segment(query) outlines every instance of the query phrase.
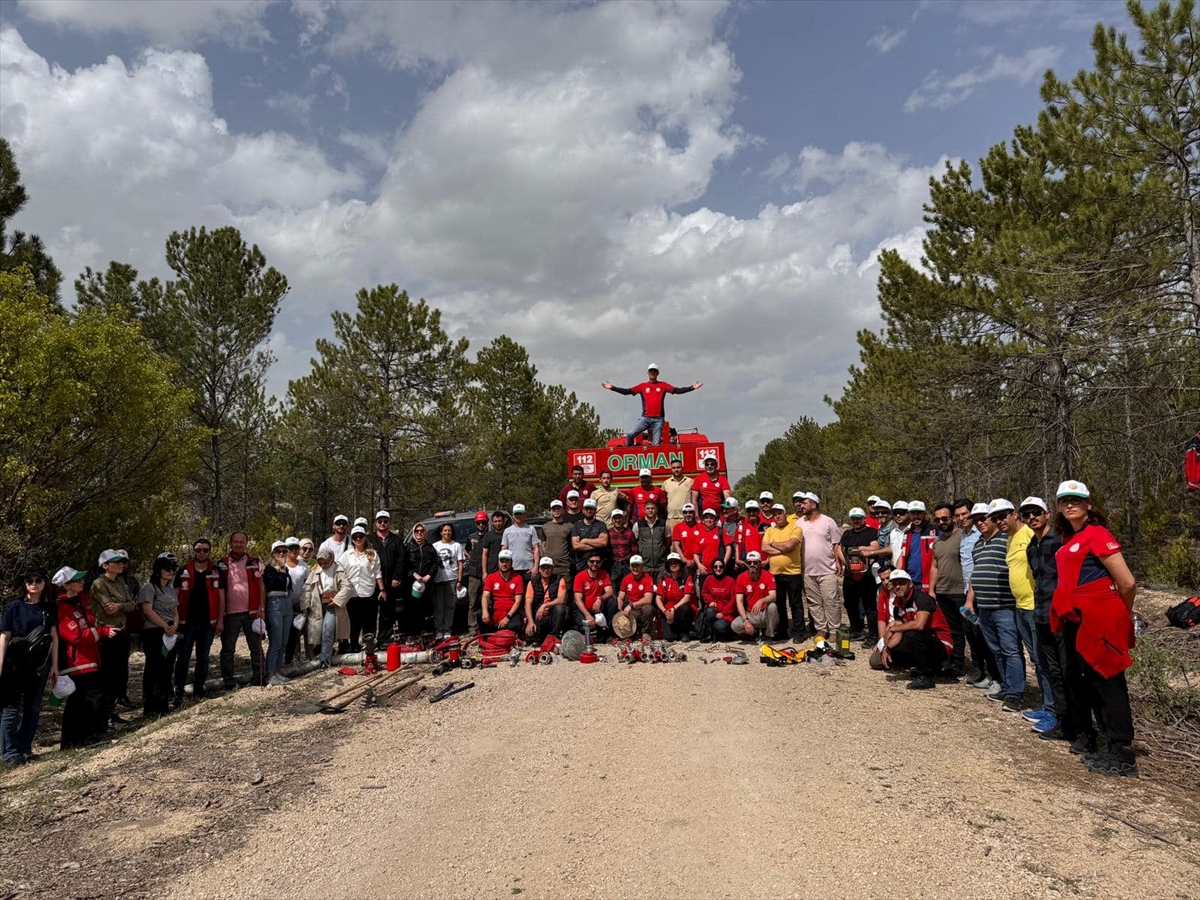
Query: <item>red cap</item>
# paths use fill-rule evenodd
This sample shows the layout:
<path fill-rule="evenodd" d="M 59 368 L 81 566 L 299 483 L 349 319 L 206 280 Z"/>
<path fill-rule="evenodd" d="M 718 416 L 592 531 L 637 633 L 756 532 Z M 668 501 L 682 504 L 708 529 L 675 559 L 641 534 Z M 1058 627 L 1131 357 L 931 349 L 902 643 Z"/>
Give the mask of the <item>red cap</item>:
<path fill-rule="evenodd" d="M 477 522 L 488 522 L 488 516 L 486 512 L 481 510 L 475 514 L 474 521 Z"/>

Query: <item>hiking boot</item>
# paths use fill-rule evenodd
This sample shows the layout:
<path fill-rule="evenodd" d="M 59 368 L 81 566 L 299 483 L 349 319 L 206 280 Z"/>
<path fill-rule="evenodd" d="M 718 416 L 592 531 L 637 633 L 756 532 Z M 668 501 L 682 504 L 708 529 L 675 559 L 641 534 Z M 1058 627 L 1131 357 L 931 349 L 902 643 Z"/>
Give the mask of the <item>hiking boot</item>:
<path fill-rule="evenodd" d="M 968 680 L 967 684 L 968 684 L 972 687 L 986 690 L 990 689 L 994 682 L 984 673 L 974 680 Z"/>
<path fill-rule="evenodd" d="M 1038 733 L 1039 740 L 1047 741 L 1065 741 L 1067 738 L 1061 727 L 1056 724 L 1054 727 Z"/>
<path fill-rule="evenodd" d="M 1069 749 L 1070 753 L 1081 756 L 1086 754 L 1095 753 L 1097 749 L 1096 738 L 1093 736 L 1081 735 L 1072 742 Z"/>
<path fill-rule="evenodd" d="M 1017 697 L 1008 697 L 1004 699 L 1001 709 L 1002 712 L 1013 713 L 1019 713 L 1022 708 L 1021 698 Z"/>
<path fill-rule="evenodd" d="M 280 674 L 277 673 L 272 676 L 268 682 L 268 686 L 280 686 L 288 683 L 289 679 Z"/>
<path fill-rule="evenodd" d="M 236 682 L 231 680 L 223 681 L 223 686 L 224 690 L 229 691 L 236 690 L 238 686 Z"/>
<path fill-rule="evenodd" d="M 1107 749 L 1084 757 L 1084 765 L 1090 772 L 1111 777 L 1139 777 L 1136 757 L 1129 749 L 1119 750 Z"/>
<path fill-rule="evenodd" d="M 127 695 L 125 695 L 116 699 L 115 704 L 125 709 L 130 710 L 135 708 L 133 703 Z"/>
<path fill-rule="evenodd" d="M 927 675 L 916 675 L 907 686 L 907 690 L 927 690 L 936 687 L 934 679 Z"/>

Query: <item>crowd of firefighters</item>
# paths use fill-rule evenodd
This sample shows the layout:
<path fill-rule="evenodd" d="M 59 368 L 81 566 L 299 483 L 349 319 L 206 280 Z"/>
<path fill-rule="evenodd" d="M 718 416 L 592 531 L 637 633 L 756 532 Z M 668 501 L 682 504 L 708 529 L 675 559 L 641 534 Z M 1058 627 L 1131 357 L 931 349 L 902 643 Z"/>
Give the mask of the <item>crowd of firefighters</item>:
<path fill-rule="evenodd" d="M 372 522 L 339 515 L 321 546 L 293 537 L 274 542 L 266 560 L 249 554 L 246 534 L 231 535 L 229 554 L 214 561 L 208 540 L 197 540 L 182 565 L 169 551 L 157 557 L 146 585 L 130 576 L 125 551 L 105 550 L 94 580 L 72 567 L 26 573 L 23 596 L 6 605 L 0 627 L 3 757 L 14 764 L 28 758 L 47 681 L 65 701 L 61 745 L 76 746 L 102 739 L 128 706 L 130 623 L 135 620 L 146 661 L 143 678 L 143 714 L 155 717 L 183 704 L 190 673 L 194 699 L 205 695 L 211 646 L 219 637 L 221 684 L 235 688 L 234 657 L 239 638 L 247 642 L 255 684 L 284 683 L 283 670 L 299 652 L 327 667 L 336 653 L 360 653 L 367 635 L 453 637 L 464 606 L 467 634 L 508 629 L 531 644 L 573 628 L 602 639 L 641 635 L 664 640 L 829 641 L 846 620 L 852 637 L 871 650 L 871 667 L 914 672 L 909 688 L 931 689 L 939 678 L 964 678 L 1007 711 L 1024 716 L 1043 739 L 1067 741 L 1090 769 L 1106 774 L 1137 774 L 1125 671 L 1131 662 L 1134 579 L 1082 482 L 1060 484 L 1052 509 L 1040 498 L 937 504 L 931 517 L 922 502 L 894 503 L 872 496 L 840 525 L 822 511 L 818 494 L 797 490 L 789 508 L 767 491 L 741 505 L 712 457 L 690 476 L 677 461 L 659 484 L 643 469 L 636 487 L 617 489 L 607 471 L 590 483 L 578 466 L 540 524 L 530 524 L 524 504 L 474 516 L 475 531 L 461 543 L 447 521 L 432 536 L 420 522 L 405 536 L 392 530 L 389 512 L 380 509 Z M 1024 709 L 1026 653 L 1037 677 L 1039 702 Z"/>

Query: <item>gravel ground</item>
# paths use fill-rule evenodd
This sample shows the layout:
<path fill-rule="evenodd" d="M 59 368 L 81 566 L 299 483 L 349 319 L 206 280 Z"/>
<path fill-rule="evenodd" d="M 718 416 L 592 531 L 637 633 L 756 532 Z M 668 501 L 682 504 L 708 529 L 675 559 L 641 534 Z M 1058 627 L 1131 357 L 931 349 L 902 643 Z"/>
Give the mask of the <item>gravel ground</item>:
<path fill-rule="evenodd" d="M 1200 814 L 1194 794 L 1156 776 L 1133 780 L 1091 777 L 1063 745 L 1040 743 L 1025 724 L 965 685 L 945 683 L 928 692 L 905 691 L 906 679 L 867 669 L 865 656 L 835 668 L 702 665 L 697 650 L 682 664 L 623 666 L 608 662 L 496 669 L 425 679 L 424 686 L 472 678 L 476 688 L 432 706 L 412 689 L 388 707 L 329 716 L 287 716 L 291 703 L 330 694 L 345 680 L 331 673 L 315 674 L 275 690 L 243 689 L 123 736 L 101 750 L 45 754 L 34 764 L 0 775 L 0 900 L 19 897 L 563 897 L 972 897 L 1200 897 Z"/>

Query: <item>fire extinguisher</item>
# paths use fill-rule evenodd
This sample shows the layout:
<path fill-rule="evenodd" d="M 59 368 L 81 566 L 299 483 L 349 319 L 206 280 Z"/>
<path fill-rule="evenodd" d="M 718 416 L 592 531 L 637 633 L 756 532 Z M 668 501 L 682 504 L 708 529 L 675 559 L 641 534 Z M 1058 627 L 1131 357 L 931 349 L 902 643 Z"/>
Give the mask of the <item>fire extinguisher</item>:
<path fill-rule="evenodd" d="M 388 671 L 394 671 L 400 668 L 401 664 L 401 654 L 400 645 L 395 642 L 391 642 L 387 649 L 387 658 L 386 667 Z"/>

